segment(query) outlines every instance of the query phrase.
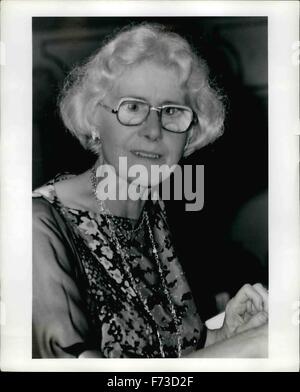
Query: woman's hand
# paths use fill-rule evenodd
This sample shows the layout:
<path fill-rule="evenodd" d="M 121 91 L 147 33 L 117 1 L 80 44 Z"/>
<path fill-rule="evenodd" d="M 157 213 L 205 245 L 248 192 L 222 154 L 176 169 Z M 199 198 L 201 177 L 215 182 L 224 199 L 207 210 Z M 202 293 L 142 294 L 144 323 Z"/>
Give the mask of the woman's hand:
<path fill-rule="evenodd" d="M 252 328 L 227 339 L 216 342 L 202 349 L 189 354 L 187 357 L 192 358 L 268 358 L 268 326 L 265 324 L 256 328 Z"/>
<path fill-rule="evenodd" d="M 259 283 L 252 285 L 246 283 L 228 303 L 225 310 L 225 317 L 223 325 L 220 332 L 225 338 L 229 338 L 235 335 L 253 328 L 255 328 L 267 323 L 268 319 L 268 291 Z"/>

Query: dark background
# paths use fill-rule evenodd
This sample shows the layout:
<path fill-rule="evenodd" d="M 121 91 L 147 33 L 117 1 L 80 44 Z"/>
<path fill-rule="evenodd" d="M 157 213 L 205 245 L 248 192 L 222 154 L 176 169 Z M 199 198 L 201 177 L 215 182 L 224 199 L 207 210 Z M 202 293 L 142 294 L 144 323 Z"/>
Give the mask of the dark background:
<path fill-rule="evenodd" d="M 33 189 L 42 184 L 59 172 L 68 171 L 78 173 L 87 169 L 96 157 L 82 149 L 78 141 L 65 130 L 59 117 L 56 102 L 64 78 L 73 66 L 81 62 L 100 46 L 106 36 L 124 25 L 141 21 L 151 21 L 163 23 L 188 39 L 209 64 L 213 81 L 223 90 L 227 97 L 227 115 L 224 135 L 214 143 L 195 153 L 181 163 L 190 164 L 203 164 L 205 172 L 205 195 L 204 208 L 198 212 L 185 212 L 184 201 L 171 201 L 166 204 L 175 245 L 189 281 L 202 318 L 207 319 L 223 308 L 215 297 L 224 291 L 232 295 L 245 283 L 254 283 L 258 281 L 268 284 L 268 200 L 267 196 L 268 178 L 268 88 L 267 17 L 199 17 L 137 18 L 33 17 Z"/>

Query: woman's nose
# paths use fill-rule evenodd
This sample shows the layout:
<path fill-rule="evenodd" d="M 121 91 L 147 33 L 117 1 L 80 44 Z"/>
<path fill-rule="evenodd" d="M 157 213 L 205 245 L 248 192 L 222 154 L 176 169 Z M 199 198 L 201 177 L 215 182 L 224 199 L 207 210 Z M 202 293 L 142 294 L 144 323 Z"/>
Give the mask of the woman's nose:
<path fill-rule="evenodd" d="M 151 141 L 155 141 L 161 138 L 162 136 L 162 131 L 161 124 L 158 111 L 154 110 L 151 110 L 147 118 L 143 124 L 140 130 L 140 135 L 145 137 L 151 140 Z"/>

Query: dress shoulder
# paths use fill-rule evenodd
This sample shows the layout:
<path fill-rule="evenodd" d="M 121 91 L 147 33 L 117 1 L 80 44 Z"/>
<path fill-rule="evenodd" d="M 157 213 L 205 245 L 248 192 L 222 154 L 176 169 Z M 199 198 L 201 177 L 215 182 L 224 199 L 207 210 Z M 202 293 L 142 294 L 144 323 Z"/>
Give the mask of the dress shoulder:
<path fill-rule="evenodd" d="M 32 202 L 33 218 L 33 357 L 37 358 L 44 357 L 74 357 L 78 353 L 85 350 L 91 338 L 90 334 L 91 330 L 85 308 L 86 307 L 83 292 L 82 268 L 73 239 L 71 231 L 63 217 L 55 206 L 50 201 L 43 197 L 35 197 Z"/>
<path fill-rule="evenodd" d="M 33 217 L 34 219 L 38 219 L 47 218 L 52 219 L 56 216 L 55 207 L 46 199 L 42 197 L 33 197 L 32 202 L 32 209 Z"/>

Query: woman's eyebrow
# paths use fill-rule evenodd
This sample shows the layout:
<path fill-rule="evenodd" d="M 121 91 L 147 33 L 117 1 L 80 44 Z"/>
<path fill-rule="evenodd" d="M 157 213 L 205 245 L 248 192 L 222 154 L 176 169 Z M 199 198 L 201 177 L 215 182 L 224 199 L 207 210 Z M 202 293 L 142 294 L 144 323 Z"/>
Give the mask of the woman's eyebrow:
<path fill-rule="evenodd" d="M 177 105 L 186 106 L 186 103 L 180 100 L 176 101 L 168 100 L 164 101 L 163 101 L 160 106 L 169 105 Z"/>
<path fill-rule="evenodd" d="M 148 102 L 148 100 L 144 97 L 137 96 L 133 95 L 124 95 L 126 96 L 122 96 L 121 95 L 120 100 L 123 99 L 134 99 L 146 102 Z"/>
<path fill-rule="evenodd" d="M 165 100 L 158 104 L 157 106 L 172 105 L 177 105 L 186 106 L 186 102 L 184 102 L 181 100 L 176 101 L 174 100 Z M 119 98 L 122 99 L 133 99 L 140 100 L 144 102 L 146 102 L 152 105 L 152 103 L 144 97 L 133 95 L 126 95 Z"/>

